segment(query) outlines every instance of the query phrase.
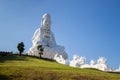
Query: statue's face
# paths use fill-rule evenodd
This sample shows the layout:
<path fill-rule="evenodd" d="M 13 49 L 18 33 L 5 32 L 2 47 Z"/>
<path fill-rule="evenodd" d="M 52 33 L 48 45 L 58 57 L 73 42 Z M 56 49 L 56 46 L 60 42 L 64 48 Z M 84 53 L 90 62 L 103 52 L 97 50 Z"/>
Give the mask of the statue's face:
<path fill-rule="evenodd" d="M 51 28 L 50 27 L 50 21 L 46 19 L 44 19 L 43 22 L 44 27 L 47 29 Z"/>
<path fill-rule="evenodd" d="M 51 23 L 50 16 L 49 15 L 45 15 L 43 18 L 43 20 L 42 24 L 44 27 L 44 29 L 50 29 Z"/>

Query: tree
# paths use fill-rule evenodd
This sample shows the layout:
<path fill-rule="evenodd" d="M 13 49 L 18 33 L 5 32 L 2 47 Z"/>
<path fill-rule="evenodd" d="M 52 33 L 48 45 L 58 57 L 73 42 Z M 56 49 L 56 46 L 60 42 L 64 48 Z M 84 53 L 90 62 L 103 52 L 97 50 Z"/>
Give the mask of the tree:
<path fill-rule="evenodd" d="M 19 44 L 18 42 L 17 48 L 19 52 L 20 57 L 22 53 L 25 49 L 24 48 L 24 44 L 25 43 L 21 42 Z"/>
<path fill-rule="evenodd" d="M 37 48 L 39 52 L 40 57 L 40 59 L 42 54 L 43 56 L 43 53 L 44 49 L 42 45 L 38 45 Z"/>

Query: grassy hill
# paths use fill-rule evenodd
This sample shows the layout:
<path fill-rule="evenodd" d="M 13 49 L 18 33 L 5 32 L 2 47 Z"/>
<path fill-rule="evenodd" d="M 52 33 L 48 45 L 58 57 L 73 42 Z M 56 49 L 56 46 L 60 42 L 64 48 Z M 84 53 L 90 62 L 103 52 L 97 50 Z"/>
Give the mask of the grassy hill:
<path fill-rule="evenodd" d="M 59 64 L 53 61 L 45 60 L 32 57 L 26 56 L 20 56 L 15 55 L 11 56 L 8 56 L 0 57 L 0 80 L 120 80 L 120 74 L 109 73 L 100 71 L 99 70 L 89 69 L 85 69 L 75 68 Z"/>

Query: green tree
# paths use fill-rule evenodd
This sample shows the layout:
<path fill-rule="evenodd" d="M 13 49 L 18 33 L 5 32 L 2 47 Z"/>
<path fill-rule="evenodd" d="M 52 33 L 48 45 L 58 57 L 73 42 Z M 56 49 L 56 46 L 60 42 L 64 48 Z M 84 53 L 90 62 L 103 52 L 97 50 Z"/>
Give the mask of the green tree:
<path fill-rule="evenodd" d="M 25 43 L 22 42 L 18 43 L 17 48 L 19 52 L 20 57 L 23 51 L 24 53 L 25 48 L 24 50 L 24 44 Z"/>
<path fill-rule="evenodd" d="M 40 57 L 40 59 L 42 54 L 43 56 L 43 53 L 44 49 L 42 45 L 38 45 L 37 48 L 39 52 Z"/>

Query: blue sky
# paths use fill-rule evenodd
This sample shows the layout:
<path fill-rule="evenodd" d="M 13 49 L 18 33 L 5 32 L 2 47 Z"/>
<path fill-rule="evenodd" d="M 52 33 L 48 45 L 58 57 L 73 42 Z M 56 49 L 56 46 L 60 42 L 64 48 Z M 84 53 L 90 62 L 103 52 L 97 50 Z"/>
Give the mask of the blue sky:
<path fill-rule="evenodd" d="M 64 46 L 68 54 L 70 59 L 72 59 L 72 55 L 76 54 L 81 56 L 85 56 L 87 60 L 87 64 L 91 59 L 97 60 L 96 59 L 101 56 L 105 57 L 108 61 L 108 65 L 111 67 L 117 68 L 120 63 L 120 34 L 120 0 L 0 0 L 0 51 L 12 51 L 17 52 L 17 48 L 16 47 L 18 43 L 19 42 L 24 41 L 26 52 L 32 45 L 31 39 L 33 35 L 35 30 L 40 27 L 40 22 L 43 14 L 46 13 L 50 13 L 52 20 L 52 30 L 54 33 L 57 44 Z"/>

